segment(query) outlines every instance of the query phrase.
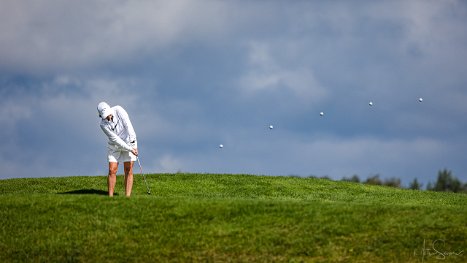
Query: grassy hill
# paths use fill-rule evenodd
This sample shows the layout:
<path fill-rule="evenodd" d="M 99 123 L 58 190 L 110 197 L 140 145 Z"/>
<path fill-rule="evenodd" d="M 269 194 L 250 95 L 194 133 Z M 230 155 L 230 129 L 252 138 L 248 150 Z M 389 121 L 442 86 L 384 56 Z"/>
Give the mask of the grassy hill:
<path fill-rule="evenodd" d="M 440 262 L 467 262 L 467 195 L 461 194 L 407 190 L 312 178 L 211 174 L 155 174 L 147 176 L 153 195 L 147 195 L 141 176 L 136 176 L 132 198 L 123 197 L 122 177 L 118 182 L 116 190 L 119 195 L 112 198 L 106 196 L 106 176 L 0 180 L 0 262 L 194 262 Z"/>

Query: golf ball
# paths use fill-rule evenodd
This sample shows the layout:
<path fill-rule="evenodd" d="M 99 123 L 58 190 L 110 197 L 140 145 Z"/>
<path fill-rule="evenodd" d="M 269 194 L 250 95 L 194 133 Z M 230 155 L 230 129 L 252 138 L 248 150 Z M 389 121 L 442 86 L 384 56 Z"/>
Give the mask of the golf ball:
<path fill-rule="evenodd" d="M 320 112 L 320 116 L 324 116 L 324 112 Z"/>
<path fill-rule="evenodd" d="M 220 143 L 219 148 L 223 148 L 224 147 L 222 143 L 221 145 Z"/>
<path fill-rule="evenodd" d="M 274 128 L 273 125 L 269 125 L 269 129 L 273 129 Z"/>
<path fill-rule="evenodd" d="M 420 97 L 418 100 L 419 102 L 423 102 L 423 98 Z"/>
<path fill-rule="evenodd" d="M 369 106 L 373 106 L 373 102 L 371 100 L 369 103 Z"/>

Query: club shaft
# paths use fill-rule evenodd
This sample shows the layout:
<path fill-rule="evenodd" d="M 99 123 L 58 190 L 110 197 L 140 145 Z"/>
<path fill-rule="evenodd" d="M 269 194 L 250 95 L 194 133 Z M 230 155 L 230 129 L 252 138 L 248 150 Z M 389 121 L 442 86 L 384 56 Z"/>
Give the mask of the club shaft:
<path fill-rule="evenodd" d="M 147 181 L 146 178 L 145 174 L 143 172 L 142 166 L 140 160 L 138 156 L 137 157 L 137 161 L 140 168 L 140 173 L 142 176 L 145 183 L 147 189 L 147 193 L 150 194 L 151 192 Z"/>

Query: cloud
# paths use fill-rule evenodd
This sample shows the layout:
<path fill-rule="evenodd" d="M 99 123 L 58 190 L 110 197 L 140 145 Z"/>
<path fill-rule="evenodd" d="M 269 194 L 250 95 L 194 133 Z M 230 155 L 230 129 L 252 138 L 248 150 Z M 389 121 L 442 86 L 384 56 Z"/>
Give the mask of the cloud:
<path fill-rule="evenodd" d="M 312 70 L 306 67 L 294 66 L 297 68 L 285 68 L 283 63 L 276 58 L 273 54 L 278 54 L 280 48 L 282 52 L 287 53 L 287 49 L 280 47 L 273 48 L 266 43 L 253 42 L 248 45 L 249 55 L 248 67 L 245 71 L 245 75 L 240 78 L 240 86 L 246 93 L 260 96 L 269 91 L 273 92 L 282 89 L 295 95 L 295 97 L 305 100 L 308 102 L 318 101 L 326 95 L 326 90 L 316 79 Z"/>
<path fill-rule="evenodd" d="M 183 167 L 180 160 L 170 155 L 164 155 L 157 160 L 156 165 L 155 164 L 153 170 L 159 170 L 160 172 L 167 173 L 172 173 L 179 172 L 181 168 L 182 167 Z"/>
<path fill-rule="evenodd" d="M 32 114 L 32 113 L 30 109 L 25 107 L 19 103 L 15 101 L 5 101 L 0 107 L 0 121 L 3 125 L 2 126 L 7 128 L 13 126 L 15 122 L 30 118 Z"/>
<path fill-rule="evenodd" d="M 140 129 L 142 136 L 152 133 L 163 125 L 156 125 L 157 113 L 152 113 L 148 125 L 140 125 L 148 115 L 138 113 L 147 111 L 140 109 L 146 104 L 137 102 L 143 101 L 144 94 L 135 91 L 137 85 L 135 80 L 124 78 L 82 78 L 70 75 L 59 75 L 53 78 L 47 78 L 23 83 L 20 89 L 4 83 L 3 90 L 9 96 L 3 96 L 0 111 L 0 125 L 4 128 L 0 131 L 0 135 L 5 138 L 9 138 L 1 154 L 5 162 L 5 167 L 10 167 L 14 164 L 18 168 L 16 176 L 27 176 L 29 172 L 14 163 L 30 160 L 28 168 L 36 167 L 36 176 L 46 176 L 74 174 L 78 171 L 97 170 L 96 165 L 103 162 L 95 161 L 101 159 L 105 162 L 105 149 L 106 139 L 99 127 L 100 120 L 97 114 L 97 103 L 104 100 L 114 105 L 121 104 L 131 113 L 144 119 L 134 118 L 135 123 Z M 63 156 L 69 157 L 57 163 Z M 46 165 L 51 165 L 51 169 L 44 169 Z M 10 88 L 17 91 L 8 92 Z M 69 167 L 75 164 L 79 167 Z"/>
<path fill-rule="evenodd" d="M 83 3 L 48 1 L 35 2 L 6 0 L 2 2 L 2 8 L 0 12 L 0 42 L 3 46 L 0 50 L 0 68 L 9 71 L 34 73 L 43 72 L 51 72 L 91 68 L 117 63 L 126 63 L 138 56 L 145 56 L 153 52 L 157 52 L 176 43 L 181 43 L 189 39 L 201 39 L 223 34 L 228 18 L 225 5 L 220 2 L 211 2 L 207 5 L 190 0 L 170 1 L 114 1 L 110 2 L 98 1 L 87 1 Z"/>
<path fill-rule="evenodd" d="M 222 141 L 224 148 L 220 149 L 215 141 L 201 142 L 209 145 L 198 144 L 197 151 L 191 151 L 188 146 L 185 151 L 163 155 L 155 160 L 155 165 L 149 168 L 159 171 L 168 172 L 187 171 L 191 172 L 226 173 L 239 173 L 273 175 L 329 176 L 337 180 L 357 174 L 362 180 L 377 173 L 383 178 L 395 177 L 401 178 L 403 183 L 407 184 L 416 177 L 425 181 L 435 181 L 437 171 L 448 165 L 456 172 L 459 168 L 456 164 L 461 160 L 455 159 L 447 161 L 443 160 L 443 156 L 460 154 L 464 150 L 460 147 L 456 147 L 453 143 L 430 138 L 400 139 L 389 140 L 382 138 L 371 138 L 367 137 L 353 138 L 315 136 L 311 133 L 308 138 L 302 138 L 291 135 L 286 131 L 262 129 L 251 127 L 245 127 L 242 134 L 234 131 Z M 461 173 L 458 177 L 463 178 Z"/>
<path fill-rule="evenodd" d="M 463 145 L 467 123 L 463 120 L 467 110 L 465 102 L 467 32 L 464 28 L 467 7 L 462 1 L 318 2 L 299 1 L 292 3 L 269 1 L 109 1 L 61 2 L 49 0 L 40 2 L 6 0 L 0 12 L 0 114 L 1 136 L 9 138 L 0 152 L 1 165 L 13 176 L 30 176 L 23 164 L 27 159 L 39 176 L 106 173 L 105 138 L 98 126 L 96 103 L 103 101 L 126 107 L 134 124 L 148 171 L 227 172 L 344 176 L 354 173 L 364 176 L 374 173 L 409 178 L 414 174 L 426 177 L 445 167 L 454 169 L 461 174 L 466 170 Z M 276 127 L 272 132 L 266 128 L 270 123 Z M 317 114 L 325 110 L 324 119 Z M 219 151 L 220 142 L 226 146 Z"/>

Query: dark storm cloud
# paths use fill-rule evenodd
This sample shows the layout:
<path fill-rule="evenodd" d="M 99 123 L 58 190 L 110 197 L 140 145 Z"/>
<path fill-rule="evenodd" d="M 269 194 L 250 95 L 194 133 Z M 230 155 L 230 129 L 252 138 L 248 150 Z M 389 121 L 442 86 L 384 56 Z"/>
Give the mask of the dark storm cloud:
<path fill-rule="evenodd" d="M 0 10 L 0 111 L 1 137 L 9 138 L 0 152 L 1 177 L 50 176 L 106 173 L 105 154 L 105 138 L 99 128 L 95 106 L 102 100 L 127 108 L 137 132 L 145 168 L 155 172 L 231 172 L 282 175 L 328 175 L 335 178 L 357 174 L 363 177 L 376 174 L 386 177 L 400 177 L 406 182 L 416 177 L 423 181 L 433 180 L 439 169 L 448 168 L 465 182 L 467 170 L 464 147 L 466 143 L 467 55 L 466 4 L 461 1 L 293 1 L 85 1 L 78 4 L 56 1 L 3 1 Z M 267 128 L 270 123 L 276 127 L 272 130 Z"/>

